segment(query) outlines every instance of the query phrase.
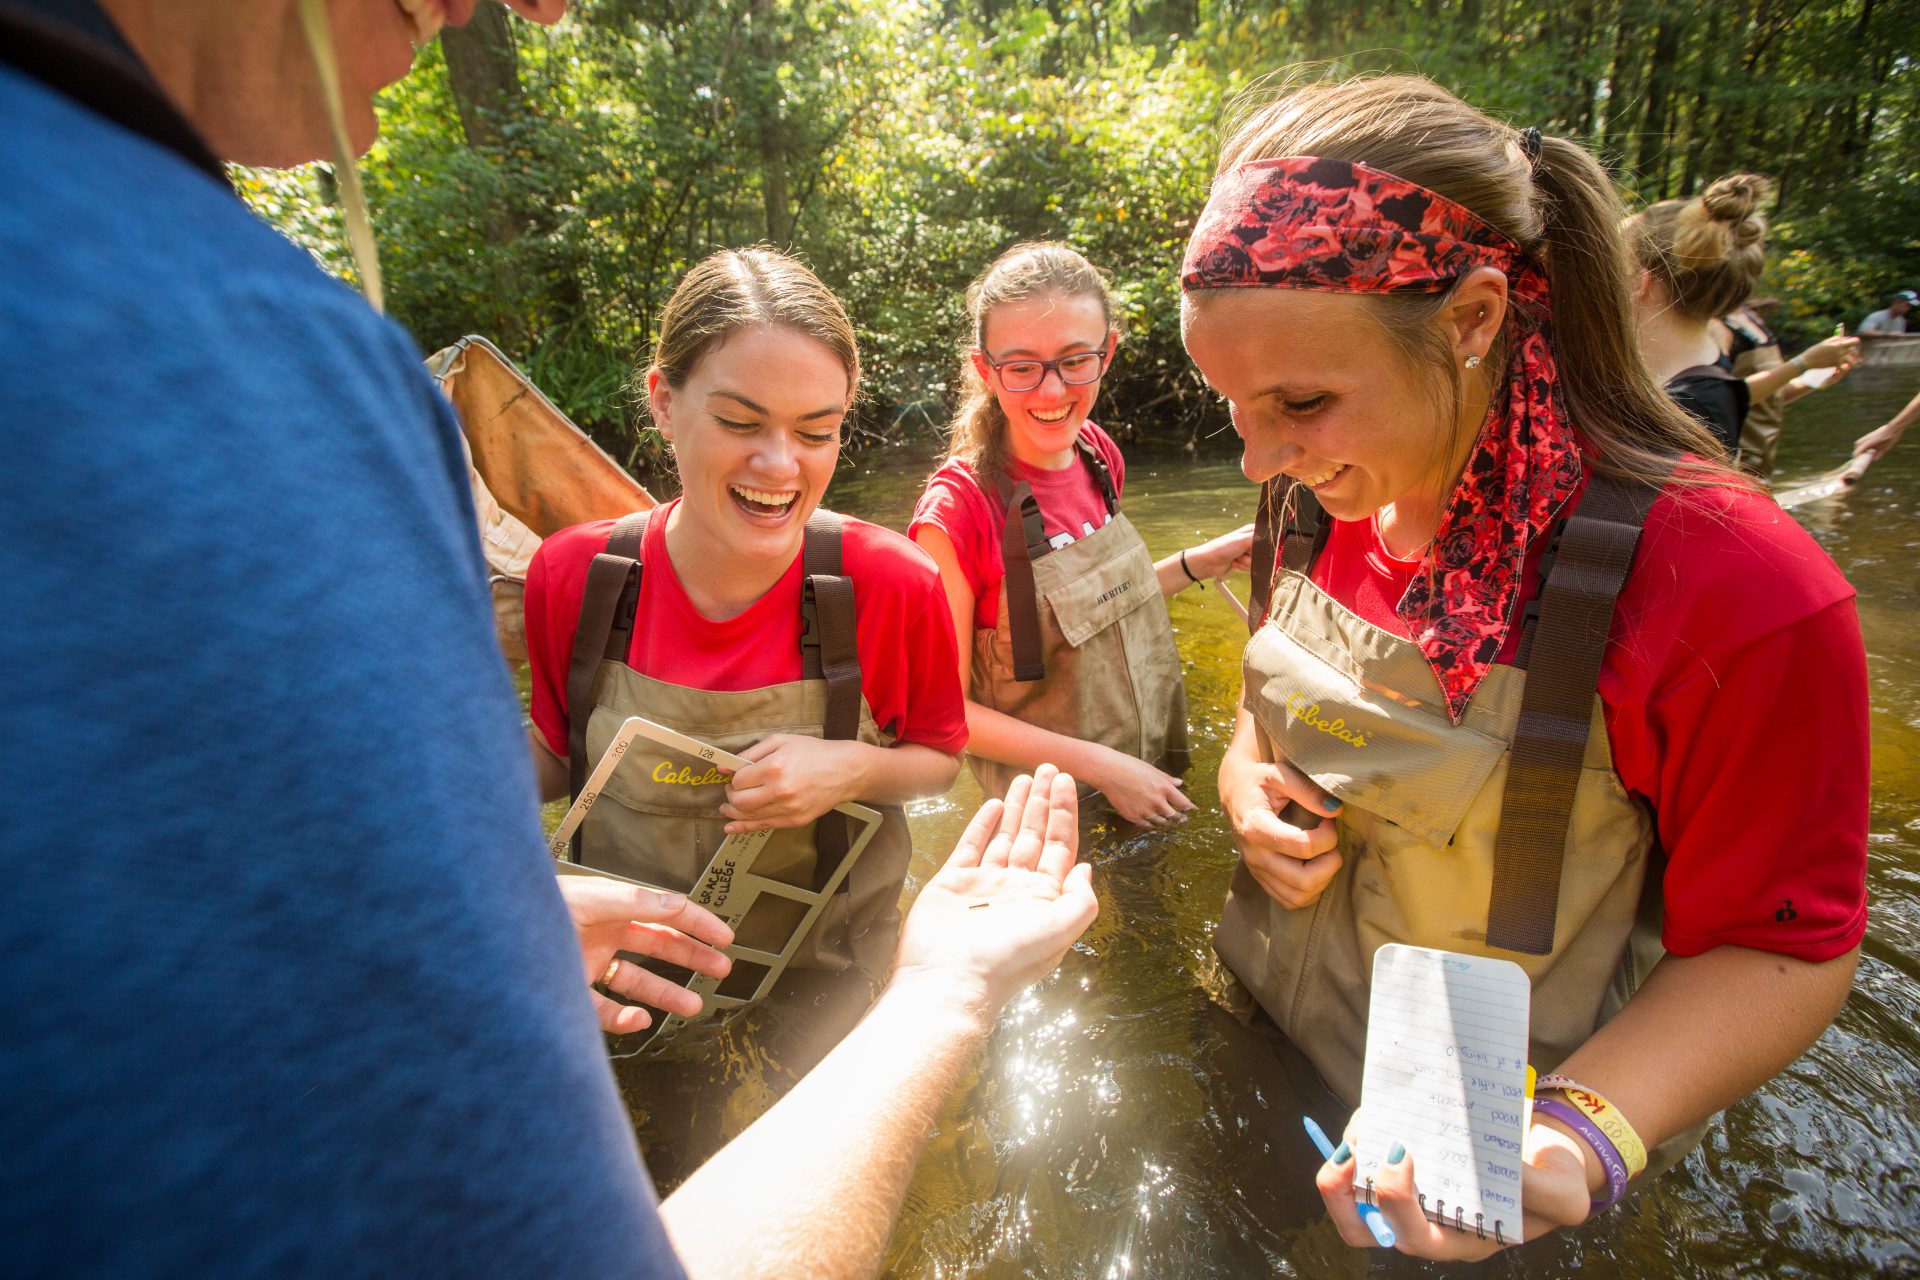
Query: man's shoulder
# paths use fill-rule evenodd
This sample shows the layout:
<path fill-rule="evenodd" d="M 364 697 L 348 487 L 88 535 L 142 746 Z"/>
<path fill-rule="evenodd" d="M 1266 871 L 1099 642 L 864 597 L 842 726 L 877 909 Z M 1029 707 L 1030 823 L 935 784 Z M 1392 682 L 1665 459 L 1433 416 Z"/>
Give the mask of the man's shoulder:
<path fill-rule="evenodd" d="M 308 257 L 253 214 L 230 187 L 172 151 L 136 135 L 10 69 L 0 68 L 0 106 L 10 123 L 0 141 L 0 170 L 13 197 L 0 208 L 0 251 L 24 257 L 8 265 L 27 280 L 116 283 L 118 296 L 137 306 L 142 287 L 165 282 L 180 290 L 242 292 L 263 276 L 270 276 L 279 292 L 344 293 Z"/>

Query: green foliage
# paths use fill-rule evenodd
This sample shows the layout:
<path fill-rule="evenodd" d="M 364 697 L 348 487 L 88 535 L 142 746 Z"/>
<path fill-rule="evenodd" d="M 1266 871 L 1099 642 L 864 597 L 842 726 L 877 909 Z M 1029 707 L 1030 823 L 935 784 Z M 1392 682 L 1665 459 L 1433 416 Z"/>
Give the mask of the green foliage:
<path fill-rule="evenodd" d="M 655 314 L 688 266 L 716 248 L 769 241 L 799 251 L 849 303 L 869 373 L 856 439 L 934 432 L 943 424 L 964 341 L 964 286 L 999 251 L 1022 238 L 1068 239 L 1111 273 L 1127 336 L 1101 416 L 1124 434 L 1179 442 L 1217 425 L 1218 410 L 1190 372 L 1179 345 L 1176 265 L 1209 180 L 1221 122 L 1237 97 L 1273 70 L 1320 58 L 1326 73 L 1421 72 L 1512 121 L 1587 139 L 1638 199 L 1689 193 L 1721 173 L 1750 168 L 1778 179 L 1777 265 L 1765 288 L 1784 295 L 1786 323 L 1808 333 L 1855 321 L 1892 289 L 1920 284 L 1920 81 L 1901 35 L 1920 26 L 1920 0 L 1710 0 L 1680 9 L 1643 0 L 1396 0 L 1370 6 L 1321 0 L 1137 0 L 1019 5 L 1006 0 L 582 0 L 556 29 L 513 23 L 514 46 L 489 67 L 512 92 L 460 98 L 440 44 L 381 100 L 382 139 L 363 165 L 394 313 L 430 350 L 470 331 L 491 336 L 612 453 L 644 469 L 656 460 L 626 384 L 645 359 Z M 326 172 L 237 174 L 248 199 L 334 271 L 349 270 Z"/>

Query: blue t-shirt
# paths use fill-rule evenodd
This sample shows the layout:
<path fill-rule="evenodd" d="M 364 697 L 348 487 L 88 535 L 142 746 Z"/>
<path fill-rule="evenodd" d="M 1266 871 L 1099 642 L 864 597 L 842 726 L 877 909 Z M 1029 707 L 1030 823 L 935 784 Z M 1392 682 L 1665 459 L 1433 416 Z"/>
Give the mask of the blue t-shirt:
<path fill-rule="evenodd" d="M 456 425 L 406 336 L 260 222 L 209 175 L 6 68 L 0 74 L 0 545 L 6 560 L 0 651 L 4 794 L 0 795 L 0 1275 L 678 1276 L 596 1028 L 574 936 L 544 854 L 521 719 L 495 640 Z"/>

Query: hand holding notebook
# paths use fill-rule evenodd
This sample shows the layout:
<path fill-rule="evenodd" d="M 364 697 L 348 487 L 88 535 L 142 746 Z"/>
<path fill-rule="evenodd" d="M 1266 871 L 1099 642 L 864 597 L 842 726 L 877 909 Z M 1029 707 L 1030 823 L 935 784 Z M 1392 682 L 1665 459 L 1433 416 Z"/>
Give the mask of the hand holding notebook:
<path fill-rule="evenodd" d="M 1507 961 L 1391 944 L 1376 954 L 1362 1100 L 1340 1151 L 1321 1169 L 1317 1185 L 1346 1243 L 1365 1248 L 1392 1238 L 1394 1247 L 1419 1257 L 1475 1260 L 1548 1230 L 1583 1220 L 1589 1204 L 1585 1161 L 1578 1141 L 1551 1127 L 1530 1125 L 1526 1055 L 1530 986 L 1522 970 Z M 1361 1211 L 1370 1204 L 1378 1211 L 1371 1224 Z"/>

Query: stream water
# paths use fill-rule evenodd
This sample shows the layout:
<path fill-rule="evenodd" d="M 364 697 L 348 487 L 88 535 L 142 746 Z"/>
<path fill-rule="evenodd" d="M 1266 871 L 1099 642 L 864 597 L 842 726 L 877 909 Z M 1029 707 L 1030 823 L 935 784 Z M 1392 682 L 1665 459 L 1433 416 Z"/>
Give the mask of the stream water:
<path fill-rule="evenodd" d="M 1197 980 L 1235 858 L 1212 785 L 1237 693 L 1244 627 L 1218 595 L 1189 589 L 1171 602 L 1191 697 L 1194 762 L 1186 783 L 1200 808 L 1182 829 L 1151 835 L 1093 824 L 1082 855 L 1095 863 L 1102 916 L 1053 976 L 1009 1009 L 979 1064 L 950 1102 L 914 1180 L 892 1244 L 888 1274 L 903 1277 L 1335 1276 L 1445 1274 L 1395 1255 L 1346 1249 L 1323 1218 L 1310 1180 L 1317 1162 L 1298 1121 L 1307 1109 L 1335 1132 L 1344 1118 L 1262 1038 L 1214 1009 Z M 1505 1253 L 1472 1274 L 1682 1277 L 1920 1275 L 1920 1030 L 1920 673 L 1920 439 L 1882 460 L 1848 496 L 1801 509 L 1799 516 L 1857 587 L 1871 673 L 1874 786 L 1870 856 L 1871 922 L 1857 984 L 1837 1022 L 1794 1067 L 1728 1112 L 1685 1164 L 1620 1210 L 1581 1229 Z M 1157 555 L 1250 519 L 1256 491 L 1240 476 L 1229 439 L 1201 459 L 1131 449 L 1126 507 Z M 1843 462 L 1852 438 L 1889 417 L 1915 389 L 1911 371 L 1865 372 L 1790 409 L 1778 483 L 1793 484 Z M 933 457 L 904 448 L 869 452 L 845 464 L 827 499 L 833 508 L 902 529 Z M 916 851 L 909 897 L 944 855 L 980 796 L 966 774 L 949 795 L 911 809 Z M 1794 689 L 1779 695 L 1780 750 L 1794 751 Z"/>

